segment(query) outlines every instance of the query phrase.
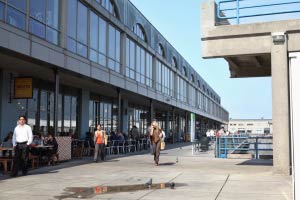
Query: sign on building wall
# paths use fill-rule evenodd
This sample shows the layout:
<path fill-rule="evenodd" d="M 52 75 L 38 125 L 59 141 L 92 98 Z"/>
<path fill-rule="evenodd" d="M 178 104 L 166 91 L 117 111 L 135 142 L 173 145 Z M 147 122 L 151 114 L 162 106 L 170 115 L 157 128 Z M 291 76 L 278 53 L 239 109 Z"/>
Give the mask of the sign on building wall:
<path fill-rule="evenodd" d="M 23 98 L 32 98 L 33 96 L 33 82 L 32 78 L 28 77 L 16 77 L 14 80 L 14 98 L 18 99 Z"/>

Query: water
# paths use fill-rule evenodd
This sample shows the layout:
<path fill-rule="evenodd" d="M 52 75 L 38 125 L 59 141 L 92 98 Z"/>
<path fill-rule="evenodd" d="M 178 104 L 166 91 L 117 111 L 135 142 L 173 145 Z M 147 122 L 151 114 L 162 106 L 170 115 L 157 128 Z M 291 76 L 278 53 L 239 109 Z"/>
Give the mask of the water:
<path fill-rule="evenodd" d="M 166 183 L 150 184 L 152 185 L 146 184 L 129 185 L 111 186 L 105 186 L 85 187 L 70 187 L 66 188 L 64 193 L 62 195 L 54 197 L 57 199 L 76 198 L 84 199 L 91 198 L 97 195 L 107 194 L 123 192 L 131 192 L 143 190 L 160 189 L 167 189 L 167 188 L 171 189 L 175 189 L 175 187 L 179 187 L 187 184 L 183 184 L 171 182 L 172 183 Z"/>

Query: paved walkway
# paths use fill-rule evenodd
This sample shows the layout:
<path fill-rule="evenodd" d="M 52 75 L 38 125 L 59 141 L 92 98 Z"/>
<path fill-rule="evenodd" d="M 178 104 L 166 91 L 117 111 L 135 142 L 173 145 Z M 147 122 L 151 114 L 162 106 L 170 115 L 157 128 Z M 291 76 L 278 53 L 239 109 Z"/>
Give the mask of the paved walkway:
<path fill-rule="evenodd" d="M 147 200 L 165 200 L 169 199 L 176 200 L 190 200 L 194 199 L 213 200 L 231 200 L 235 199 L 252 200 L 283 200 L 292 199 L 292 181 L 290 176 L 273 175 L 270 161 L 258 161 L 254 162 L 245 160 L 215 159 L 212 151 L 199 153 L 193 156 L 191 150 L 191 145 L 185 144 L 181 144 L 174 146 L 168 145 L 169 150 L 162 151 L 160 162 L 160 166 L 154 166 L 153 157 L 148 153 L 117 157 L 112 155 L 106 162 L 93 163 L 91 158 L 66 162 L 60 164 L 56 166 L 45 167 L 30 171 L 28 176 L 13 178 L 2 175 L 0 177 L 0 199 L 28 199 L 32 200 L 51 199 L 61 199 L 70 197 L 65 199 L 92 199 Z M 162 183 L 170 183 L 175 182 L 175 188 L 171 189 Z M 152 179 L 152 189 L 143 184 Z M 119 192 L 103 194 L 94 194 L 103 192 L 113 190 Z M 118 188 L 102 187 L 104 186 L 123 186 Z M 158 186 L 166 189 L 153 189 Z M 136 185 L 134 189 L 130 187 Z"/>

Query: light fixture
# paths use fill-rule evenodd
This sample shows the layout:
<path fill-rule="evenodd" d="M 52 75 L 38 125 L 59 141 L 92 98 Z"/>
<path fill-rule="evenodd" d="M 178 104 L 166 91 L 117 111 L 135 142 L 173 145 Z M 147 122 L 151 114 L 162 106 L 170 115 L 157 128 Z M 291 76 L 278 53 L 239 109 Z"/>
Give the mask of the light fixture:
<path fill-rule="evenodd" d="M 275 32 L 273 33 L 272 34 L 272 39 L 274 43 L 284 43 L 286 38 L 285 32 Z"/>

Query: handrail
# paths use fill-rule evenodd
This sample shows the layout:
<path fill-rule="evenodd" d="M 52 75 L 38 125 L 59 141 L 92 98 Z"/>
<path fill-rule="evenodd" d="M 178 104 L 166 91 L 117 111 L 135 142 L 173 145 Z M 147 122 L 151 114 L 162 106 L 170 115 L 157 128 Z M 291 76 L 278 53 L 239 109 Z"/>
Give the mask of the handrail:
<path fill-rule="evenodd" d="M 240 3 L 241 2 L 251 1 L 249 0 L 220 0 L 217 5 L 217 17 L 220 19 L 236 19 L 236 23 L 239 24 L 241 18 L 248 18 L 252 17 L 265 16 L 283 14 L 296 13 L 300 13 L 300 9 L 294 6 L 291 10 L 279 11 L 272 11 L 254 14 L 245 14 L 241 15 L 241 11 L 247 9 L 264 8 L 268 8 L 274 6 L 280 6 L 296 4 L 300 4 L 300 0 L 290 1 L 292 2 L 273 3 L 257 5 L 249 6 L 241 6 Z M 227 8 L 221 9 L 221 6 L 225 4 L 232 3 L 236 1 L 236 6 L 232 8 Z M 233 17 L 232 15 L 228 16 L 224 15 L 224 11 L 225 13 L 227 11 L 236 11 L 236 13 Z"/>

